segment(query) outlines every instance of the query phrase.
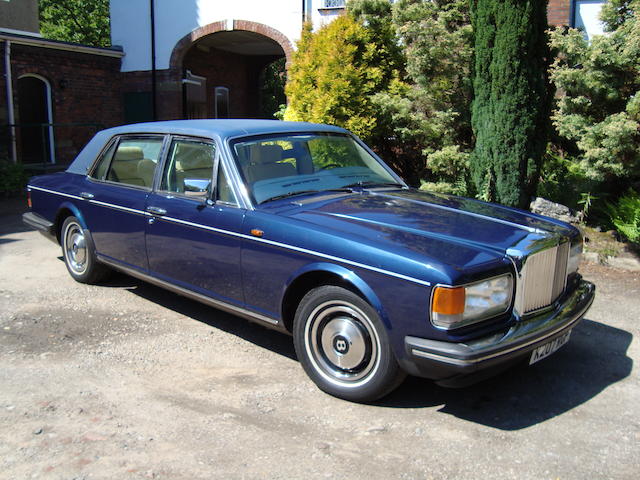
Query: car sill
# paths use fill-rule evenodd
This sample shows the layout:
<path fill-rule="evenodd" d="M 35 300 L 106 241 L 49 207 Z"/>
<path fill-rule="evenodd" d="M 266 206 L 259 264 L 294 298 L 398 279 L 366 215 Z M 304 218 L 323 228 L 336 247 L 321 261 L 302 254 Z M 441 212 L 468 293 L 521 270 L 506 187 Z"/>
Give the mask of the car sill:
<path fill-rule="evenodd" d="M 288 332 L 281 322 L 275 319 L 217 300 L 182 287 L 177 286 L 132 268 L 126 267 L 97 253 L 98 260 L 112 268 L 155 285 L 166 289 L 178 294 L 200 302 L 207 305 L 224 311 L 228 313 L 234 314 L 269 327 L 288 333 Z"/>

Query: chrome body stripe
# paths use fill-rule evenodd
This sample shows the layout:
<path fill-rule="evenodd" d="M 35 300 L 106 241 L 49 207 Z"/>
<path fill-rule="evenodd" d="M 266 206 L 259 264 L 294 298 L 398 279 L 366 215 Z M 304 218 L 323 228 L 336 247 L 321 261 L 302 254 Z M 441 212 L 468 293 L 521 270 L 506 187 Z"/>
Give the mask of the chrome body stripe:
<path fill-rule="evenodd" d="M 219 233 L 238 237 L 256 242 L 263 243 L 278 247 L 295 251 L 313 256 L 319 257 L 373 271 L 386 275 L 409 281 L 430 287 L 430 282 L 375 267 L 357 262 L 311 250 L 274 241 L 243 234 L 220 229 L 200 224 L 190 222 L 166 216 L 160 216 L 159 218 L 170 222 L 182 224 Z"/>
<path fill-rule="evenodd" d="M 51 190 L 39 187 L 32 186 L 27 184 L 27 188 L 31 190 L 37 190 L 66 197 L 79 200 L 84 200 L 82 197 Z"/>
<path fill-rule="evenodd" d="M 89 200 L 89 204 L 90 203 L 114 209 L 123 211 L 140 215 L 145 216 L 150 216 L 151 214 L 147 212 L 139 210 L 121 206 L 108 203 L 95 200 Z"/>
<path fill-rule="evenodd" d="M 148 212 L 112 204 L 95 200 L 87 200 L 80 197 L 37 187 L 29 187 L 50 193 L 64 196 L 103 206 L 108 208 L 112 208 L 144 216 L 152 216 L 161 220 L 193 227 L 210 231 L 226 235 L 234 236 L 255 242 L 263 243 L 281 248 L 295 251 L 309 255 L 361 268 L 385 275 L 426 286 L 431 286 L 431 282 L 408 276 L 387 270 L 312 250 L 252 236 L 236 232 L 225 230 L 210 226 L 186 221 L 172 217 L 161 215 L 153 215 Z"/>

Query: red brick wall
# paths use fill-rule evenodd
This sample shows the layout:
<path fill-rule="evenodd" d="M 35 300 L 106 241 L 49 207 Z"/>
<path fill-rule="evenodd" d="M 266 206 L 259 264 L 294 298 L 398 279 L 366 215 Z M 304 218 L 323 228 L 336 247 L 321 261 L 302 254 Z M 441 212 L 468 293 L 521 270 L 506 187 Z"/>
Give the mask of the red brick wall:
<path fill-rule="evenodd" d="M 106 128 L 123 123 L 123 112 L 121 86 L 120 59 L 111 57 L 22 45 L 12 43 L 11 58 L 16 123 L 20 123 L 20 108 L 18 96 L 18 78 L 26 74 L 35 74 L 47 79 L 51 86 L 52 96 L 53 123 L 61 124 L 72 123 L 97 123 Z M 55 131 L 57 163 L 69 163 L 95 132 L 96 127 L 56 127 Z M 5 81 L 0 86 L 2 93 L 0 100 L 0 123 L 7 123 Z"/>
<path fill-rule="evenodd" d="M 548 21 L 549 25 L 557 26 L 562 25 L 570 25 L 571 21 L 570 14 L 571 16 L 571 0 L 548 0 Z"/>

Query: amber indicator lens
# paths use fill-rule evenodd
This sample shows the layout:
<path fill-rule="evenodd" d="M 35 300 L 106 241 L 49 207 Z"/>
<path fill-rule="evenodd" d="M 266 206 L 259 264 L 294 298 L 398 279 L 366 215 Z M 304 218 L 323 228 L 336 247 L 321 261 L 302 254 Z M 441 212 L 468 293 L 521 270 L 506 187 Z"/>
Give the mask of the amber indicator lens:
<path fill-rule="evenodd" d="M 27 191 L 27 204 L 30 209 L 32 208 L 31 194 L 30 191 Z"/>
<path fill-rule="evenodd" d="M 454 288 L 436 287 L 434 294 L 433 301 L 432 311 L 439 314 L 452 315 L 462 314 L 465 309 L 465 299 L 466 295 L 463 287 Z"/>
<path fill-rule="evenodd" d="M 264 234 L 265 233 L 261 230 L 257 229 L 251 229 L 250 234 L 256 237 L 262 237 Z"/>

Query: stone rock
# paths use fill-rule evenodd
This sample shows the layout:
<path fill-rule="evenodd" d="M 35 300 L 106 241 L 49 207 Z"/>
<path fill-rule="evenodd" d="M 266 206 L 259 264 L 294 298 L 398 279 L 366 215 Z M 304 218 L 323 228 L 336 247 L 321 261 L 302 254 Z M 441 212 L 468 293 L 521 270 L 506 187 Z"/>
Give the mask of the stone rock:
<path fill-rule="evenodd" d="M 583 260 L 587 262 L 594 263 L 599 263 L 599 256 L 597 252 L 584 252 L 583 255 Z"/>
<path fill-rule="evenodd" d="M 574 211 L 568 207 L 559 203 L 555 203 L 540 197 L 536 197 L 530 204 L 530 208 L 531 212 L 563 221 L 568 223 L 577 224 L 582 220 L 580 213 Z"/>

